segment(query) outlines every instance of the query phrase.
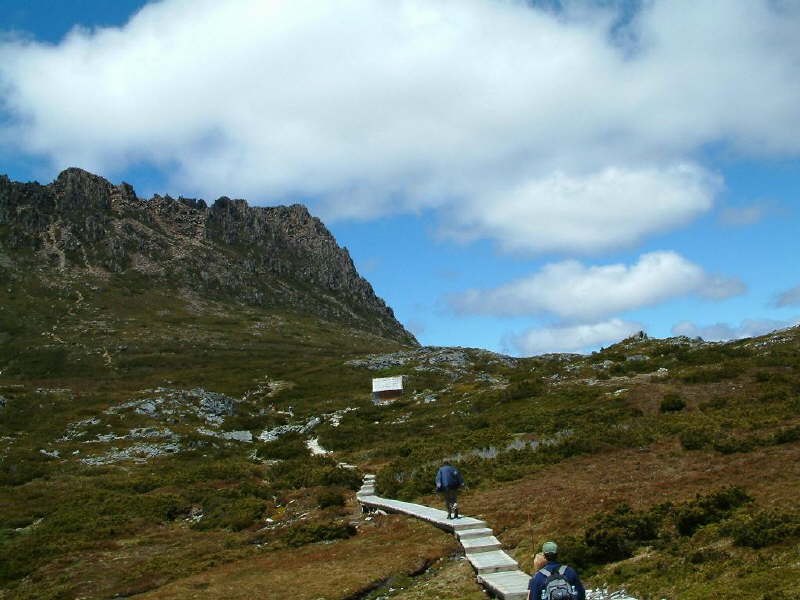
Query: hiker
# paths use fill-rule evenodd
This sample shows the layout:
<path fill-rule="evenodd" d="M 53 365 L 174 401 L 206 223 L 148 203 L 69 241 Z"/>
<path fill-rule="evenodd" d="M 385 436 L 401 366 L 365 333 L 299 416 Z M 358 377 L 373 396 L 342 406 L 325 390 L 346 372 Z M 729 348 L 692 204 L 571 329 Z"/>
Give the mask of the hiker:
<path fill-rule="evenodd" d="M 537 553 L 534 559 L 535 574 L 530 578 L 528 600 L 585 600 L 585 590 L 575 570 L 568 566 L 559 564 L 557 560 L 558 547 L 556 543 L 549 541 L 543 544 L 541 553 Z"/>
<path fill-rule="evenodd" d="M 436 491 L 442 493 L 447 507 L 447 519 L 459 519 L 457 497 L 458 490 L 464 483 L 463 479 L 459 471 L 446 460 L 444 460 L 436 475 Z"/>

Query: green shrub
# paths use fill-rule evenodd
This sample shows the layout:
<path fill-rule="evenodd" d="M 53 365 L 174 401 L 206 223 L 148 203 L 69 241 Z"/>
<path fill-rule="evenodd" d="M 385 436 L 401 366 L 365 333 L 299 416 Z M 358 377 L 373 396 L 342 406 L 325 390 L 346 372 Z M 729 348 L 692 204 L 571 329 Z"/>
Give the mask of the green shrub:
<path fill-rule="evenodd" d="M 708 427 L 695 426 L 686 428 L 679 433 L 679 439 L 682 447 L 687 450 L 700 450 L 710 446 L 714 441 L 716 437 L 716 432 Z"/>
<path fill-rule="evenodd" d="M 238 456 L 228 456 L 230 449 L 223 447 L 218 448 L 203 448 L 203 456 L 206 460 L 197 462 L 197 456 L 193 456 L 189 453 L 184 453 L 173 458 L 179 468 L 175 475 L 175 482 L 183 484 L 215 482 L 232 482 L 237 483 L 260 476 L 258 467 Z"/>
<path fill-rule="evenodd" d="M 275 494 L 275 490 L 264 482 L 260 480 L 256 481 L 248 480 L 249 481 L 244 481 L 239 484 L 239 491 L 242 496 L 251 496 L 262 499 L 271 499 Z"/>
<path fill-rule="evenodd" d="M 466 419 L 465 420 L 464 424 L 467 429 L 472 430 L 486 429 L 486 428 L 490 427 L 490 423 L 487 417 L 482 415 L 475 415 L 477 416 L 472 416 Z"/>
<path fill-rule="evenodd" d="M 341 490 L 335 489 L 325 489 L 316 495 L 317 506 L 322 509 L 329 507 L 341 507 L 345 505 L 345 498 Z"/>
<path fill-rule="evenodd" d="M 769 382 L 778 383 L 787 383 L 788 379 L 785 374 L 779 373 L 774 373 L 759 371 L 754 376 L 755 381 L 759 383 L 765 383 Z"/>
<path fill-rule="evenodd" d="M 300 434 L 295 432 L 290 432 L 273 441 L 263 443 L 256 449 L 256 456 L 261 459 L 281 460 L 292 459 L 308 456 L 309 452 L 304 440 Z"/>
<path fill-rule="evenodd" d="M 740 369 L 733 363 L 726 363 L 721 366 L 708 368 L 702 368 L 694 369 L 684 374 L 680 379 L 685 383 L 693 384 L 710 383 L 714 383 L 729 379 L 736 379 L 741 373 Z"/>
<path fill-rule="evenodd" d="M 50 468 L 48 464 L 52 459 L 38 452 L 22 450 L 12 450 L 5 456 L 0 459 L 0 485 L 18 486 L 39 478 L 43 477 L 49 472 Z"/>
<path fill-rule="evenodd" d="M 544 392 L 545 388 L 544 384 L 538 379 L 535 380 L 528 379 L 513 383 L 506 388 L 501 394 L 500 401 L 508 401 L 534 397 L 540 395 Z"/>
<path fill-rule="evenodd" d="M 607 563 L 631 557 L 637 545 L 644 541 L 653 539 L 658 536 L 658 528 L 661 520 L 659 515 L 655 512 L 646 512 L 634 511 L 629 505 L 623 504 L 611 512 L 597 515 L 593 519 L 591 524 L 585 531 L 585 543 L 595 556 L 602 556 Z"/>
<path fill-rule="evenodd" d="M 686 407 L 686 403 L 680 395 L 673 392 L 666 393 L 660 404 L 660 410 L 662 413 L 675 412 L 681 411 Z"/>
<path fill-rule="evenodd" d="M 676 506 L 673 511 L 675 525 L 679 534 L 685 536 L 692 536 L 699 527 L 718 522 L 729 516 L 733 510 L 753 499 L 743 490 L 735 486 L 731 486 L 717 490 L 705 496 L 698 495 L 694 500 Z"/>
<path fill-rule="evenodd" d="M 289 528 L 284 535 L 284 539 L 289 546 L 296 547 L 316 542 L 341 539 L 346 539 L 356 535 L 357 531 L 355 527 L 349 523 L 333 522 L 313 522 L 309 523 L 301 523 L 293 525 Z"/>
<path fill-rule="evenodd" d="M 270 467 L 268 473 L 275 487 L 289 489 L 298 489 L 306 487 L 329 486 L 336 486 L 356 490 L 360 487 L 362 478 L 358 470 L 339 467 L 333 459 L 322 456 L 307 456 L 303 458 L 296 458 L 275 464 Z"/>
<path fill-rule="evenodd" d="M 699 408 L 704 411 L 711 410 L 718 410 L 727 407 L 729 403 L 728 399 L 722 396 L 715 396 L 699 405 Z"/>
<path fill-rule="evenodd" d="M 68 355 L 65 347 L 59 347 L 30 349 L 21 351 L 7 371 L 9 375 L 14 375 L 31 378 L 40 378 L 57 377 L 66 375 Z"/>
<path fill-rule="evenodd" d="M 790 443 L 800 441 L 800 425 L 778 431 L 772 436 L 771 440 L 773 444 L 779 444 Z"/>
<path fill-rule="evenodd" d="M 712 445 L 713 449 L 724 454 L 730 454 L 742 452 L 747 452 L 751 451 L 755 448 L 756 444 L 754 440 L 746 437 L 738 437 L 730 435 L 720 435 L 713 441 Z"/>
<path fill-rule="evenodd" d="M 590 574 L 594 567 L 605 563 L 603 556 L 594 549 L 589 547 L 582 536 L 568 536 L 559 541 L 559 561 L 570 565 L 579 570 L 584 577 Z"/>
<path fill-rule="evenodd" d="M 730 558 L 730 554 L 722 550 L 714 548 L 702 548 L 691 553 L 688 557 L 689 562 L 694 565 L 698 565 L 706 563 L 721 562 Z"/>
<path fill-rule="evenodd" d="M 331 486 L 338 486 L 355 491 L 359 489 L 361 485 L 363 476 L 359 470 L 345 468 L 337 465 L 332 468 L 328 468 L 323 475 L 323 484 Z"/>
<path fill-rule="evenodd" d="M 787 513 L 775 511 L 762 511 L 755 514 L 742 514 L 731 520 L 724 528 L 724 532 L 733 538 L 734 544 L 754 548 L 759 548 L 795 539 L 800 537 L 800 513 Z"/>
<path fill-rule="evenodd" d="M 758 402 L 763 404 L 774 403 L 781 403 L 787 401 L 789 397 L 789 393 L 784 389 L 771 389 L 773 390 L 768 390 L 759 396 Z"/>
<path fill-rule="evenodd" d="M 204 517 L 191 526 L 195 529 L 201 530 L 218 529 L 229 529 L 233 531 L 239 531 L 252 525 L 259 520 L 266 508 L 266 504 L 263 500 L 250 496 L 226 495 L 218 494 L 209 495 L 202 503 Z"/>

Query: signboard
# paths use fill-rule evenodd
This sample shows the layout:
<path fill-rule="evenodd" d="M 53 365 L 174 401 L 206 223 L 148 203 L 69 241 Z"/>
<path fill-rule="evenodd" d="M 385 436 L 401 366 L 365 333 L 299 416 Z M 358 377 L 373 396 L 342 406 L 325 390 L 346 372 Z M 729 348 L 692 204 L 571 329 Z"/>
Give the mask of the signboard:
<path fill-rule="evenodd" d="M 372 381 L 372 391 L 377 392 L 401 390 L 403 389 L 403 375 L 399 376 L 382 378 L 374 378 Z"/>

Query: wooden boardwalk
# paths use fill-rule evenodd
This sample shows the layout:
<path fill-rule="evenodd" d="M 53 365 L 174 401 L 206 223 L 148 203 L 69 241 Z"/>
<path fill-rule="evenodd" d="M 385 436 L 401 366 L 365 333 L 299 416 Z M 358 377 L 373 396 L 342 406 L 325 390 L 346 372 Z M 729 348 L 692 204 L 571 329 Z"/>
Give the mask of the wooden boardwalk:
<path fill-rule="evenodd" d="M 527 598 L 529 575 L 520 570 L 517 561 L 501 550 L 501 544 L 484 521 L 468 517 L 448 520 L 446 511 L 416 504 L 383 498 L 375 495 L 375 475 L 366 475 L 362 487 L 357 493 L 357 498 L 364 510 L 374 510 L 381 509 L 387 512 L 405 514 L 428 522 L 440 528 L 454 533 L 463 547 L 467 559 L 476 571 L 478 581 L 493 595 L 504 600 L 523 600 Z"/>

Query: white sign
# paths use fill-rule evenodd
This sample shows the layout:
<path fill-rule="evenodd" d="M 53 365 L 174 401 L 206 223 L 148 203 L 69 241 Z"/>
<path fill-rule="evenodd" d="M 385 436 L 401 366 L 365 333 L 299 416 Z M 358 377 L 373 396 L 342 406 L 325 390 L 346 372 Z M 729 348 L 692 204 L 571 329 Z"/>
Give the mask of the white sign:
<path fill-rule="evenodd" d="M 403 375 L 399 376 L 382 378 L 374 378 L 372 381 L 372 391 L 375 392 L 403 390 Z"/>

